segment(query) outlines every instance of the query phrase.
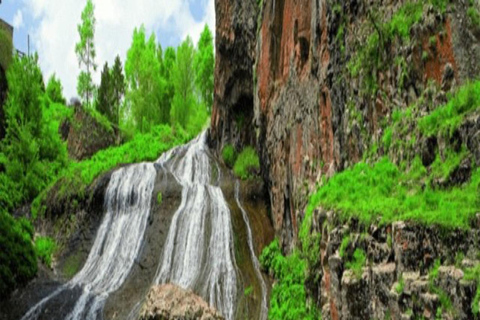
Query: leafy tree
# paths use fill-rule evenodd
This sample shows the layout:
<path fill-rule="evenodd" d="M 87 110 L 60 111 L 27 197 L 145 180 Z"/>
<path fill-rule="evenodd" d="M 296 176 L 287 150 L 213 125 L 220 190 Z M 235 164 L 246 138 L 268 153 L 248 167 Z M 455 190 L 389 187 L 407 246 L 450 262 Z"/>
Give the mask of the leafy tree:
<path fill-rule="evenodd" d="M 134 30 L 133 39 L 131 47 L 127 53 L 127 59 L 125 65 L 125 72 L 128 88 L 127 99 L 127 103 L 138 129 L 142 132 L 148 131 L 153 124 L 164 123 L 169 120 L 162 117 L 161 107 L 169 107 L 160 105 L 161 97 L 165 89 L 165 83 L 160 76 L 160 64 L 158 60 L 156 44 L 154 35 L 152 34 L 147 42 L 146 40 L 144 27 Z"/>
<path fill-rule="evenodd" d="M 177 62 L 173 70 L 172 79 L 175 91 L 172 103 L 171 116 L 172 121 L 181 125 L 186 129 L 189 119 L 189 115 L 193 110 L 196 102 L 194 94 L 194 83 L 195 75 L 193 67 L 193 61 L 195 52 L 191 38 L 189 36 L 177 49 Z"/>
<path fill-rule="evenodd" d="M 209 113 L 213 104 L 214 76 L 214 54 L 213 37 L 208 25 L 206 25 L 201 35 L 197 46 L 198 50 L 195 56 L 194 63 L 194 68 L 196 73 L 195 82 L 197 89 L 199 90 L 202 101 L 205 105 Z"/>
<path fill-rule="evenodd" d="M 120 108 L 123 97 L 125 94 L 125 78 L 123 73 L 122 64 L 119 56 L 117 55 L 115 59 L 114 65 L 111 71 L 111 80 L 113 100 L 112 104 L 114 116 L 113 114 L 113 121 L 118 127 L 120 124 Z"/>
<path fill-rule="evenodd" d="M 109 67 L 107 62 L 105 62 L 104 67 L 101 74 L 101 80 L 99 88 L 98 88 L 96 104 L 97 109 L 100 113 L 104 115 L 112 122 L 114 116 L 113 109 L 113 91 L 111 75 Z"/>
<path fill-rule="evenodd" d="M 64 104 L 66 104 L 66 101 L 63 95 L 63 88 L 61 83 L 59 79 L 56 78 L 55 74 L 53 74 L 50 78 L 47 85 L 46 92 L 47 95 L 53 103 L 54 102 Z"/>
<path fill-rule="evenodd" d="M 161 75 L 165 82 L 165 89 L 164 94 L 162 97 L 161 105 L 165 106 L 165 111 L 167 111 L 166 118 L 170 123 L 170 110 L 172 103 L 173 98 L 175 91 L 175 89 L 172 78 L 173 71 L 176 64 L 176 53 L 174 47 L 167 47 L 163 55 L 163 62 L 161 71 Z"/>
<path fill-rule="evenodd" d="M 95 89 L 92 78 L 92 71 L 96 71 L 97 66 L 95 62 L 96 52 L 94 45 L 94 33 L 96 21 L 94 14 L 94 7 L 92 0 L 88 0 L 81 16 L 82 23 L 77 26 L 80 37 L 80 41 L 76 45 L 75 49 L 79 62 L 80 67 L 84 66 L 84 70 L 81 71 L 78 77 L 77 90 L 79 95 L 83 98 L 87 105 L 88 105 Z"/>

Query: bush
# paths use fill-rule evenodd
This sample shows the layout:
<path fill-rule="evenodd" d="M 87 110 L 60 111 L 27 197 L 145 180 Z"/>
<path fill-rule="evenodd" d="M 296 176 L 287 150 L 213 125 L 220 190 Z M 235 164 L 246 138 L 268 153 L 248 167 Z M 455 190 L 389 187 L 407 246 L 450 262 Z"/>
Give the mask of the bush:
<path fill-rule="evenodd" d="M 307 300 L 304 283 L 305 277 L 306 262 L 301 258 L 299 253 L 295 252 L 291 255 L 286 257 L 282 255 L 277 238 L 276 238 L 271 244 L 264 249 L 260 257 L 260 262 L 263 268 L 277 279 L 277 283 L 273 286 L 270 301 L 270 306 L 268 318 L 272 320 L 318 319 L 319 315 L 316 308 L 307 305 Z"/>
<path fill-rule="evenodd" d="M 256 175 L 260 168 L 259 158 L 255 151 L 252 147 L 246 147 L 240 154 L 237 159 L 235 163 L 233 168 L 235 175 L 242 179 L 247 179 L 252 178 Z"/>
<path fill-rule="evenodd" d="M 38 237 L 35 241 L 35 249 L 37 256 L 43 263 L 49 267 L 51 266 L 52 258 L 52 256 L 56 248 L 56 246 L 55 242 L 52 238 L 48 237 Z"/>
<path fill-rule="evenodd" d="M 7 298 L 12 291 L 17 287 L 25 284 L 36 275 L 37 269 L 35 251 L 32 244 L 31 235 L 33 231 L 32 227 L 26 220 L 16 221 L 6 212 L 0 209 L 0 297 L 2 300 Z"/>
<path fill-rule="evenodd" d="M 233 146 L 229 144 L 225 146 L 224 147 L 222 151 L 222 157 L 225 164 L 230 168 L 231 168 L 234 166 L 237 156 L 236 152 Z"/>

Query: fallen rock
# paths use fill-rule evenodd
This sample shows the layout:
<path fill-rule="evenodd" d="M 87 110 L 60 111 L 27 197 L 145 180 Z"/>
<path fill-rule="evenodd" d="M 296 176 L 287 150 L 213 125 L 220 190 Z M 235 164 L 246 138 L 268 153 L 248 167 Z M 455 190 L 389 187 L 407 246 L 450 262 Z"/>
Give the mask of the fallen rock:
<path fill-rule="evenodd" d="M 186 290 L 172 284 L 166 284 L 152 287 L 148 294 L 144 305 L 140 314 L 139 320 L 192 320 L 196 319 L 205 320 L 223 320 L 224 318 L 214 308 L 209 306 L 202 298 L 195 294 L 190 290 Z"/>

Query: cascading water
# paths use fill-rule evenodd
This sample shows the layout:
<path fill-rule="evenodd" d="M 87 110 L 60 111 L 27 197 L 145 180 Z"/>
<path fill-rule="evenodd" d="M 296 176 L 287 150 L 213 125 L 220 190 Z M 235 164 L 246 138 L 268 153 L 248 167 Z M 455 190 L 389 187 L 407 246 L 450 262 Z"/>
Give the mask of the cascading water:
<path fill-rule="evenodd" d="M 207 152 L 206 139 L 206 132 L 187 146 L 187 150 L 184 156 L 161 167 L 171 172 L 182 187 L 182 201 L 173 218 L 164 249 L 162 260 L 154 283 L 166 283 L 171 282 L 193 290 L 198 293 L 214 306 L 228 319 L 234 319 L 235 303 L 237 295 L 237 278 L 235 260 L 233 250 L 233 235 L 230 211 L 222 192 L 218 186 L 211 185 L 210 162 Z"/>
<path fill-rule="evenodd" d="M 116 290 L 123 284 L 133 265 L 142 242 L 150 209 L 151 199 L 156 172 L 153 163 L 142 163 L 117 170 L 113 173 L 106 192 L 105 201 L 106 213 L 100 226 L 94 243 L 83 269 L 69 282 L 52 293 L 34 306 L 21 320 L 37 319 L 50 300 L 57 296 L 61 293 L 79 287 L 83 290 L 72 311 L 65 318 L 70 320 L 85 319 L 94 319 L 101 318 L 101 311 L 106 300 L 110 293 Z"/>
<path fill-rule="evenodd" d="M 113 173 L 105 195 L 105 206 L 106 212 L 85 265 L 73 279 L 53 292 L 29 310 L 22 320 L 36 320 L 41 316 L 45 318 L 44 311 L 53 305 L 52 300 L 68 296 L 71 301 L 70 305 L 57 316 L 61 319 L 75 320 L 82 319 L 102 319 L 104 307 L 109 296 L 124 284 L 140 254 L 145 236 L 157 171 L 164 171 L 163 179 L 173 176 L 181 187 L 181 202 L 173 217 L 159 263 L 153 280 L 154 284 L 173 283 L 187 289 L 191 289 L 220 311 L 226 319 L 231 320 L 237 316 L 236 306 L 241 286 L 240 274 L 235 261 L 232 219 L 229 207 L 219 186 L 221 170 L 217 163 L 211 160 L 206 143 L 206 131 L 188 144 L 171 150 L 165 153 L 154 163 L 143 163 L 121 168 Z M 248 250 L 256 277 L 260 286 L 262 296 L 259 319 L 267 319 L 267 288 L 260 271 L 259 264 L 254 252 L 252 235 L 247 214 L 239 201 L 239 186 L 236 182 L 235 197 L 247 229 Z M 139 301 L 128 318 L 136 318 L 141 304 Z M 212 176 L 212 168 L 218 175 Z"/>
<path fill-rule="evenodd" d="M 261 293 L 262 297 L 260 313 L 259 320 L 266 320 L 268 317 L 267 287 L 261 272 L 260 265 L 259 261 L 254 252 L 253 239 L 252 232 L 248 216 L 240 201 L 240 195 L 239 197 L 240 189 L 238 180 L 235 185 L 235 197 L 237 204 L 241 211 L 245 224 L 247 228 L 247 240 L 250 253 L 256 276 L 260 284 L 261 288 Z"/>

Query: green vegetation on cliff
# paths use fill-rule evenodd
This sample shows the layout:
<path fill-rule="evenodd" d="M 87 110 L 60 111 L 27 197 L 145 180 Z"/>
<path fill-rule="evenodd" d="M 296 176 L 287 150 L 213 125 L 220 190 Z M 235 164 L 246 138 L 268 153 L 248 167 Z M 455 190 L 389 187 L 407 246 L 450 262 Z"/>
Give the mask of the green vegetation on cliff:
<path fill-rule="evenodd" d="M 255 177 L 260 168 L 259 158 L 254 148 L 248 146 L 239 154 L 237 158 L 233 167 L 233 170 L 236 176 L 242 179 L 247 179 Z"/>

